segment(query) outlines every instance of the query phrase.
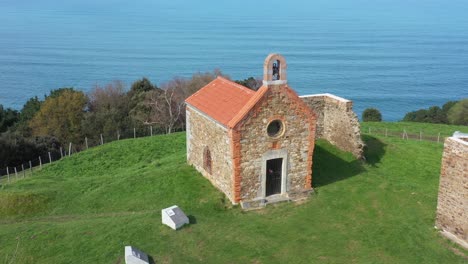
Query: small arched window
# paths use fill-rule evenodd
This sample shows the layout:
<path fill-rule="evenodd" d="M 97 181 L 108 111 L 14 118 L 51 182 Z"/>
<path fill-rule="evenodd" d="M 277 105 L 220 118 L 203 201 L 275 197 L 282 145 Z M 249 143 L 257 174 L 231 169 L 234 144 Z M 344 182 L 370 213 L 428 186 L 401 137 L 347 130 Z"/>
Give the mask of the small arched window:
<path fill-rule="evenodd" d="M 208 172 L 210 174 L 212 174 L 212 162 L 211 153 L 208 147 L 205 147 L 203 153 L 203 166 L 204 170 Z"/>

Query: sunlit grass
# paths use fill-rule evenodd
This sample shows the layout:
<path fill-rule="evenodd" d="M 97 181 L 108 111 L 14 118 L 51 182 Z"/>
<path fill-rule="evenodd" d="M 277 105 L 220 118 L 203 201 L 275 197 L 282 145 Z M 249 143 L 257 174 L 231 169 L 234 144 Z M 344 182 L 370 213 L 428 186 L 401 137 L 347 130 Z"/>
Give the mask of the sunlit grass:
<path fill-rule="evenodd" d="M 325 141 L 318 140 L 314 156 L 313 182 L 316 192 L 303 204 L 286 203 L 270 206 L 262 210 L 245 212 L 227 202 L 224 196 L 190 166 L 186 165 L 185 148 L 185 133 L 114 142 L 72 156 L 47 166 L 33 176 L 1 187 L 0 192 L 0 255 L 7 261 L 14 257 L 17 263 L 124 263 L 123 250 L 125 245 L 131 244 L 150 254 L 157 263 L 408 263 L 466 263 L 466 259 L 449 249 L 454 246 L 436 233 L 434 226 L 442 144 L 369 136 L 364 137 L 367 146 L 367 163 L 355 160 L 351 154 L 342 152 Z M 191 218 L 192 224 L 176 232 L 161 224 L 160 210 L 174 204 L 179 205 Z"/>

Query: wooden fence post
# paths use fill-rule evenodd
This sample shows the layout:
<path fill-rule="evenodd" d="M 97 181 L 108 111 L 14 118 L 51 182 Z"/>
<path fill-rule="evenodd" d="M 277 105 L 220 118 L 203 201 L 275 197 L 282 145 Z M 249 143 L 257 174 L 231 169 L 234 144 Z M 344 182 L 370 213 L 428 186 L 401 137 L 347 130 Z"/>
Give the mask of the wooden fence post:
<path fill-rule="evenodd" d="M 88 141 L 86 136 L 85 139 L 86 149 L 88 149 Z"/>
<path fill-rule="evenodd" d="M 8 183 L 10 183 L 10 179 L 9 168 L 7 167 L 6 169 L 7 171 Z"/>
<path fill-rule="evenodd" d="M 100 133 L 101 145 L 103 145 L 103 135 L 101 134 Z"/>
<path fill-rule="evenodd" d="M 49 163 L 53 162 L 52 161 L 51 157 L 51 153 L 49 151 L 48 153 L 49 159 Z"/>
<path fill-rule="evenodd" d="M 39 156 L 40 167 L 42 170 L 42 161 L 41 156 Z"/>
<path fill-rule="evenodd" d="M 71 156 L 71 152 L 72 144 L 70 141 L 69 146 L 69 151 L 68 155 Z"/>
<path fill-rule="evenodd" d="M 389 136 L 388 135 L 388 128 L 386 128 L 385 133 L 385 137 Z"/>
<path fill-rule="evenodd" d="M 150 135 L 153 136 L 153 129 L 151 125 L 150 128 Z"/>
<path fill-rule="evenodd" d="M 438 134 L 437 142 L 439 143 L 440 141 L 440 131 Z"/>
<path fill-rule="evenodd" d="M 25 173 L 24 164 L 20 165 L 22 166 L 23 178 L 25 178 Z"/>
<path fill-rule="evenodd" d="M 134 128 L 134 138 L 136 138 L 136 128 Z"/>
<path fill-rule="evenodd" d="M 18 176 L 16 166 L 14 167 L 15 173 L 15 177 L 18 178 Z"/>
<path fill-rule="evenodd" d="M 422 141 L 422 131 L 420 131 L 420 141 Z"/>
<path fill-rule="evenodd" d="M 31 177 L 33 175 L 32 162 L 33 161 L 29 161 L 30 170 L 31 174 Z"/>
<path fill-rule="evenodd" d="M 118 130 L 117 133 L 117 140 L 120 140 L 120 134 Z"/>
<path fill-rule="evenodd" d="M 403 140 L 405 137 L 406 136 L 407 141 L 409 139 L 408 135 L 406 131 L 406 129 L 404 129 Z"/>
<path fill-rule="evenodd" d="M 61 160 L 63 158 L 62 147 L 60 147 Z"/>

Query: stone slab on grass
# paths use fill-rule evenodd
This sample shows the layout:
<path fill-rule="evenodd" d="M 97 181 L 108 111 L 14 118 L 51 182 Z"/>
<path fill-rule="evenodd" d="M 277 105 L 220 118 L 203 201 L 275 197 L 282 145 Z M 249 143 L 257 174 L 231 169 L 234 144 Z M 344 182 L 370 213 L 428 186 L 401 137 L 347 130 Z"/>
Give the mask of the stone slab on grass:
<path fill-rule="evenodd" d="M 187 216 L 185 214 L 178 206 L 175 205 L 168 208 L 162 209 L 162 223 L 169 226 L 170 227 L 175 230 L 179 229 L 180 228 L 185 224 L 189 224 L 189 220 Z"/>
<path fill-rule="evenodd" d="M 134 247 L 130 246 L 125 246 L 125 263 L 128 264 L 149 264 L 149 262 L 148 255 L 140 250 Z"/>

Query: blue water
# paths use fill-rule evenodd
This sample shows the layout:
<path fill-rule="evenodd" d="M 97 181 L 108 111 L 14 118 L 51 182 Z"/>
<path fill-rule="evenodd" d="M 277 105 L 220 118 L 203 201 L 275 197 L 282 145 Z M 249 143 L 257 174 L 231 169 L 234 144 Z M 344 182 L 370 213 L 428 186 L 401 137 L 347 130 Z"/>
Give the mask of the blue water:
<path fill-rule="evenodd" d="M 468 1 L 400 0 L 385 1 L 373 0 L 284 1 L 268 0 L 215 1 L 211 0 L 193 1 L 172 0 L 168 1 L 116 1 L 0 0 L 0 104 L 20 109 L 28 98 L 35 95 L 42 96 L 52 89 L 69 85 L 87 92 L 95 85 L 118 79 L 130 85 L 133 80 L 146 76 L 159 85 L 175 76 L 189 76 L 196 71 L 208 71 L 218 68 L 235 79 L 262 75 L 262 63 L 267 54 L 273 52 L 283 53 L 288 62 L 288 82 L 299 94 L 330 93 L 351 99 L 355 102 L 355 110 L 360 114 L 366 107 L 378 107 L 387 121 L 400 120 L 406 112 L 468 97 Z"/>

